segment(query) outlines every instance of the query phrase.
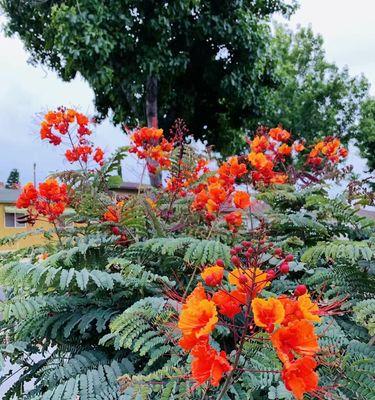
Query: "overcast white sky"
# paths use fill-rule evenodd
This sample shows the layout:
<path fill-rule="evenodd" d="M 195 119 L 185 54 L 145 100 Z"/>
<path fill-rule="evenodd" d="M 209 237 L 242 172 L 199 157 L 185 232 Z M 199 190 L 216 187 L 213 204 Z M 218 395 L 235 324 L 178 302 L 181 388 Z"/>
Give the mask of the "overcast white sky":
<path fill-rule="evenodd" d="M 35 68 L 27 64 L 27 55 L 23 49 L 22 44 L 17 38 L 6 38 L 0 33 L 0 182 L 7 179 L 10 169 L 16 168 L 20 170 L 22 183 L 32 180 L 32 163 L 37 162 L 37 180 L 43 180 L 49 173 L 67 166 L 63 163 L 60 150 L 40 141 L 35 117 L 36 113 L 62 105 L 77 106 L 84 112 L 93 112 L 92 92 L 88 85 L 79 78 L 69 83 L 62 83 L 53 72 L 47 71 L 40 67 Z M 322 34 L 325 43 L 328 59 L 335 62 L 340 66 L 348 65 L 352 74 L 364 73 L 372 84 L 371 94 L 375 94 L 375 0 L 300 0 L 301 7 L 289 22 L 291 26 L 311 24 L 315 32 Z M 96 129 L 95 142 L 109 152 L 120 146 L 128 143 L 119 128 L 114 128 L 107 121 Z M 140 170 L 133 160 L 125 163 L 125 180 L 136 181 Z M 354 161 L 359 170 L 366 165 L 355 157 Z"/>

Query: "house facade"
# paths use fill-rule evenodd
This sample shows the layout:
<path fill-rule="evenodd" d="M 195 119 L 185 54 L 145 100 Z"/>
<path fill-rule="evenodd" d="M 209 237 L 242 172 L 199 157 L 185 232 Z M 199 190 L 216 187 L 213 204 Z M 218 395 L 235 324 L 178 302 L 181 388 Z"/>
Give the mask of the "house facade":
<path fill-rule="evenodd" d="M 18 221 L 18 218 L 25 215 L 25 210 L 21 210 L 16 207 L 16 202 L 22 190 L 14 189 L 10 189 L 0 188 L 0 240 L 5 237 L 24 232 L 33 231 L 39 228 L 48 229 L 52 227 L 48 222 L 37 221 L 34 226 Z M 20 248 L 43 243 L 44 239 L 43 235 L 39 234 L 28 235 L 15 243 L 11 243 L 2 245 L 0 243 L 0 252 L 20 249 Z"/>

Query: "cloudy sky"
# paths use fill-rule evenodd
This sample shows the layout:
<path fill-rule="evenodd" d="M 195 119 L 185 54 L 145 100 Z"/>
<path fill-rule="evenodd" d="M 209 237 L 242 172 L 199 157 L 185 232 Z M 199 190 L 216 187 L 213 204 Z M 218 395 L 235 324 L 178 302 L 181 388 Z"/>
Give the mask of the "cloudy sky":
<path fill-rule="evenodd" d="M 27 55 L 23 49 L 22 44 L 17 38 L 7 38 L 0 32 L 0 181 L 5 181 L 11 169 L 16 167 L 20 170 L 22 183 L 32 180 L 33 163 L 37 163 L 37 180 L 43 180 L 49 173 L 67 166 L 61 159 L 62 150 L 41 142 L 38 135 L 37 113 L 60 105 L 75 106 L 84 112 L 93 112 L 92 91 L 85 82 L 78 78 L 69 83 L 62 83 L 53 72 L 45 70 L 41 67 L 35 68 L 27 64 Z M 292 27 L 311 25 L 315 31 L 324 37 L 328 59 L 335 62 L 340 66 L 348 65 L 352 74 L 364 73 L 372 84 L 371 94 L 375 94 L 375 0 L 300 0 L 301 6 L 289 23 Z M 106 122 L 97 128 L 95 135 L 95 142 L 109 152 L 114 150 L 117 146 L 127 144 L 127 140 L 118 128 L 113 127 Z M 125 180 L 137 181 L 140 169 L 134 160 L 127 160 L 124 165 Z M 364 163 L 355 156 L 354 161 L 359 170 L 364 168 Z M 5 20 L 0 17 L 0 22 Z"/>

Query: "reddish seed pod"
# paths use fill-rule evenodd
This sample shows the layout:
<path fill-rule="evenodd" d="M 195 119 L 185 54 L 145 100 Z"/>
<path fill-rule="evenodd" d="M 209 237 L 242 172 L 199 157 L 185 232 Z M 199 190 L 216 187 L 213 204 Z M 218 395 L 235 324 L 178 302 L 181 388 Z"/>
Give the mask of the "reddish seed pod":
<path fill-rule="evenodd" d="M 231 257 L 231 261 L 233 264 L 234 265 L 238 267 L 239 265 L 240 267 L 241 262 L 238 256 L 235 255 Z"/>
<path fill-rule="evenodd" d="M 233 247 L 230 251 L 230 254 L 233 256 L 237 254 L 237 250 L 234 248 Z"/>
<path fill-rule="evenodd" d="M 280 273 L 285 274 L 287 274 L 289 271 L 290 270 L 288 262 L 285 262 L 285 261 L 280 264 L 279 269 Z"/>
<path fill-rule="evenodd" d="M 220 267 L 224 267 L 225 265 L 223 260 L 221 259 L 217 259 L 216 261 L 216 265 Z"/>
<path fill-rule="evenodd" d="M 294 256 L 292 254 L 288 254 L 285 258 L 285 261 L 290 262 L 294 260 Z"/>
<path fill-rule="evenodd" d="M 251 247 L 247 249 L 247 251 L 249 254 L 253 254 L 254 253 L 254 249 Z"/>
<path fill-rule="evenodd" d="M 120 229 L 118 227 L 114 226 L 111 228 L 112 233 L 117 236 L 121 235 Z"/>
<path fill-rule="evenodd" d="M 295 296 L 301 296 L 307 293 L 307 287 L 305 285 L 301 284 L 296 287 L 294 292 Z"/>
<path fill-rule="evenodd" d="M 253 252 L 254 251 L 249 251 L 253 249 L 249 249 L 245 252 L 245 256 L 248 258 L 250 258 L 252 256 Z"/>
<path fill-rule="evenodd" d="M 216 217 L 214 217 L 216 216 L 210 213 L 207 213 L 205 216 L 205 220 L 208 222 L 214 221 Z"/>
<path fill-rule="evenodd" d="M 267 280 L 271 281 L 271 280 L 275 279 L 276 275 L 276 272 L 275 271 L 270 269 L 271 270 L 269 270 L 265 273 L 267 273 Z"/>

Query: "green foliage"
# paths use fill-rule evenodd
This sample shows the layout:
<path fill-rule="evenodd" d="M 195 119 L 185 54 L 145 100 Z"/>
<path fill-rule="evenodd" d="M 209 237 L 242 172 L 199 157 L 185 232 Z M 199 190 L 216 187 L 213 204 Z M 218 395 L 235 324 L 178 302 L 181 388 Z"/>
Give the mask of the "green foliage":
<path fill-rule="evenodd" d="M 372 299 L 365 300 L 358 303 L 356 305 L 353 309 L 354 313 L 354 320 L 360 325 L 364 327 L 368 330 L 370 336 L 375 336 L 375 298 L 370 298 Z"/>
<path fill-rule="evenodd" d="M 201 240 L 188 237 L 180 237 L 178 238 L 168 238 L 152 239 L 132 246 L 129 250 L 128 257 L 143 256 L 150 256 L 150 254 L 165 256 L 180 256 L 184 262 L 196 265 L 204 265 L 214 263 L 219 258 L 223 259 L 226 264 L 229 264 L 230 255 L 229 252 L 229 246 L 214 240 Z"/>
<path fill-rule="evenodd" d="M 16 189 L 17 187 L 20 183 L 19 171 L 16 169 L 12 169 L 7 180 L 6 185 L 5 183 L 5 188 L 10 189 Z"/>
<path fill-rule="evenodd" d="M 263 118 L 259 121 L 275 127 L 279 122 L 292 132 L 294 136 L 301 137 L 309 141 L 313 141 L 328 134 L 337 136 L 347 141 L 361 132 L 362 128 L 358 126 L 358 118 L 365 113 L 361 106 L 368 94 L 369 83 L 363 76 L 355 77 L 350 77 L 347 67 L 341 70 L 334 64 L 327 61 L 322 36 L 314 34 L 311 28 L 299 28 L 295 33 L 280 25 L 276 25 L 274 37 L 271 42 L 271 57 L 276 60 L 282 60 L 277 63 L 276 74 L 279 80 L 279 85 L 269 91 L 264 99 L 264 109 Z M 361 137 L 366 136 L 364 131 Z"/>
<path fill-rule="evenodd" d="M 362 156 L 366 158 L 368 162 L 368 166 L 371 172 L 375 169 L 375 135 L 374 131 L 375 127 L 375 100 L 371 98 L 364 101 L 362 105 L 358 131 L 355 137 L 359 146 Z"/>
<path fill-rule="evenodd" d="M 302 255 L 301 260 L 308 263 L 315 264 L 324 256 L 325 261 L 345 259 L 353 262 L 361 260 L 369 261 L 374 258 L 374 249 L 375 251 L 374 243 L 370 241 L 360 241 L 338 240 L 330 242 L 320 242 L 316 245 L 310 248 Z"/>
<path fill-rule="evenodd" d="M 374 378 L 373 374 L 375 366 L 375 352 L 373 347 L 357 341 L 351 341 L 347 348 L 343 367 L 345 380 L 341 382 L 342 384 L 339 390 L 344 394 L 345 398 L 352 399 L 366 400 L 375 398 Z"/>

